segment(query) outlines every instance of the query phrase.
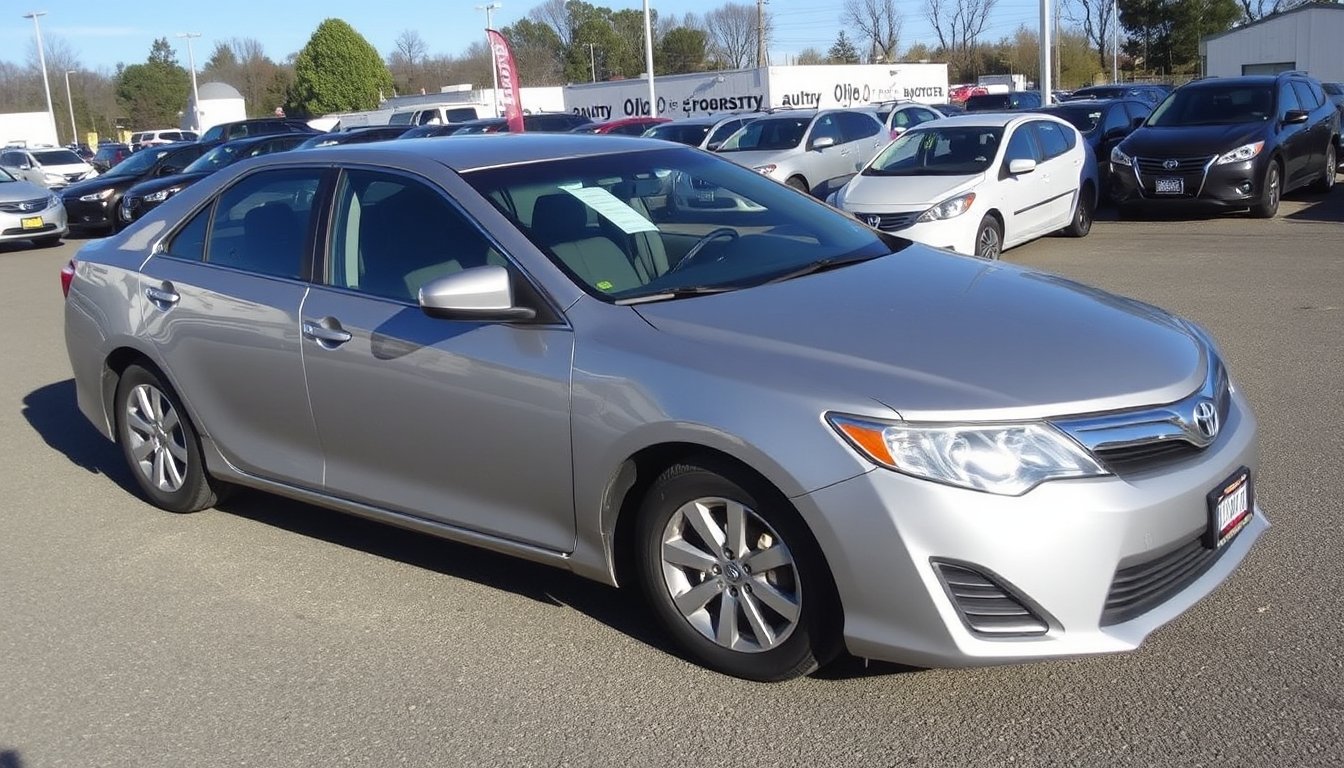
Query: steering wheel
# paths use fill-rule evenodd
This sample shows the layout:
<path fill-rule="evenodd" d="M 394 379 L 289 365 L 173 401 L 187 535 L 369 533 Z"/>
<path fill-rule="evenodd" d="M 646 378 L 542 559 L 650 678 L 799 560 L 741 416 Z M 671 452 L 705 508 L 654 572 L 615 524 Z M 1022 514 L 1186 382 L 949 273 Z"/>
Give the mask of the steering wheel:
<path fill-rule="evenodd" d="M 713 230 L 697 241 L 687 252 L 684 257 L 668 270 L 668 274 L 679 270 L 691 263 L 708 244 L 716 240 L 727 238 L 730 242 L 739 238 L 739 233 L 734 228 L 722 227 Z"/>

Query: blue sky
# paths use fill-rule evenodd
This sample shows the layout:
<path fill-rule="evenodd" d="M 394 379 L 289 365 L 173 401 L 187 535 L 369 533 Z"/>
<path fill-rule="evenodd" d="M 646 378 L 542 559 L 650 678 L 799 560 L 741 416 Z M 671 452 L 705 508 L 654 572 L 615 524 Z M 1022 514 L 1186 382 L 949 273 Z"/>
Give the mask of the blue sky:
<path fill-rule="evenodd" d="M 74 49 L 84 67 L 112 69 L 117 62 L 143 62 L 155 37 L 168 36 L 184 65 L 187 60 L 185 40 L 172 39 L 179 32 L 201 32 L 203 37 L 193 42 L 198 64 L 203 64 L 216 42 L 238 36 L 258 39 L 272 58 L 279 60 L 301 48 L 322 18 L 340 17 L 357 29 L 385 56 L 402 30 L 417 29 L 433 54 L 460 53 L 484 28 L 484 13 L 473 9 L 487 1 L 398 0 L 388 3 L 354 0 L 266 3 L 255 0 L 238 0 L 226 4 L 186 0 L 178 2 L 114 2 L 86 0 L 22 0 L 4 3 L 9 12 L 0 17 L 0 59 L 25 62 L 34 38 L 32 21 L 21 17 L 28 10 L 47 10 L 41 21 L 44 38 L 59 38 Z M 811 45 L 825 52 L 839 32 L 840 0 L 770 0 L 768 6 L 776 24 L 770 52 L 774 63 L 783 64 L 785 57 Z M 1038 0 L 999 0 L 986 31 L 986 40 L 997 40 L 1023 24 L 1036 25 Z M 896 0 L 904 15 L 902 48 L 919 41 L 934 42 L 931 30 L 923 16 L 924 0 Z M 703 13 L 720 5 L 712 0 L 653 0 L 653 7 L 665 14 Z M 503 0 L 503 7 L 495 12 L 495 25 L 500 28 L 526 15 L 537 0 Z M 604 4 L 614 8 L 641 8 L 636 0 L 616 0 Z"/>

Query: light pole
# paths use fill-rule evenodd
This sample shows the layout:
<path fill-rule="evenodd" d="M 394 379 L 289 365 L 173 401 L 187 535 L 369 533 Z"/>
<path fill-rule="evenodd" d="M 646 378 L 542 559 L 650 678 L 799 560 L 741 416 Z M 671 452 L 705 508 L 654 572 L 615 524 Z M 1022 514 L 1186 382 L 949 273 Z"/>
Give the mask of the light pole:
<path fill-rule="evenodd" d="M 590 54 L 590 66 L 592 74 L 592 82 L 595 83 L 596 81 L 595 57 L 594 50 L 594 44 L 591 43 L 584 44 L 589 48 Z"/>
<path fill-rule="evenodd" d="M 46 11 L 35 11 L 23 15 L 23 18 L 31 18 L 34 24 L 39 58 L 39 64 L 42 71 L 47 110 L 51 123 L 52 134 L 59 144 L 59 139 L 52 103 L 47 71 L 45 61 L 44 47 L 39 22 L 39 17 L 46 15 Z"/>
<path fill-rule="evenodd" d="M 69 76 L 76 70 L 65 70 L 64 75 L 70 119 L 72 131 L 72 143 L 79 145 L 73 108 L 73 100 L 70 85 L 70 81 Z"/>
<path fill-rule="evenodd" d="M 181 33 L 175 36 L 187 40 L 192 87 L 192 105 L 191 130 L 199 132 L 200 128 L 200 108 L 196 72 L 194 62 L 194 53 L 192 45 L 192 39 L 201 37 L 201 33 Z"/>
<path fill-rule="evenodd" d="M 490 54 L 493 87 L 492 92 L 492 99 L 494 115 L 499 117 L 498 98 L 498 69 L 495 63 L 493 52 L 493 43 L 487 34 L 487 50 Z M 483 6 L 475 6 L 475 10 L 483 10 L 486 15 L 486 30 L 493 30 L 492 17 L 492 11 L 502 7 L 502 3 L 493 2 Z"/>
<path fill-rule="evenodd" d="M 1118 60 L 1119 38 L 1119 29 L 1118 0 L 1113 0 L 1113 16 L 1112 20 L 1113 34 L 1112 83 L 1118 83 Z"/>
<path fill-rule="evenodd" d="M 657 117 L 657 108 L 655 90 L 653 56 L 653 43 L 651 33 L 651 17 L 649 0 L 643 0 L 645 53 L 649 95 L 649 117 Z"/>
<path fill-rule="evenodd" d="M 1038 87 L 1041 97 L 1041 104 L 1048 106 L 1051 102 L 1052 80 L 1051 46 L 1052 30 L 1051 26 L 1052 10 L 1051 0 L 1040 0 L 1040 26 L 1039 39 L 1040 43 Z"/>

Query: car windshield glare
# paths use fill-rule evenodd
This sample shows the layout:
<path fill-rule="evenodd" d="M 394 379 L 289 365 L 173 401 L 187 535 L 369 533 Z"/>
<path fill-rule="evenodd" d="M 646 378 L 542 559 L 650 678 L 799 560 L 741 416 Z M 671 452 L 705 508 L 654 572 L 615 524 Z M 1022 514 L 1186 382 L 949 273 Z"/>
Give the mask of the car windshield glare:
<path fill-rule="evenodd" d="M 997 154 L 1003 131 L 1002 127 L 984 126 L 945 126 L 941 127 L 923 127 L 909 131 L 894 141 L 876 157 L 862 173 L 866 176 L 972 175 L 983 172 L 990 166 Z"/>
<path fill-rule="evenodd" d="M 1153 113 L 1146 124 L 1153 127 L 1167 127 L 1230 124 L 1261 122 L 1269 120 L 1273 114 L 1274 94 L 1270 86 L 1227 85 L 1186 88 L 1177 91 L 1167 98 Z"/>
<path fill-rule="evenodd" d="M 39 164 L 46 165 L 77 165 L 83 163 L 82 159 L 77 156 L 74 152 L 67 150 L 48 150 L 46 151 L 36 151 L 32 153 Z"/>
<path fill-rule="evenodd" d="M 1080 109 L 1070 108 L 1056 108 L 1043 111 L 1065 120 L 1073 125 L 1083 134 L 1089 134 L 1098 128 L 1102 118 L 1102 110 L 1094 108 L 1084 108 Z"/>
<path fill-rule="evenodd" d="M 110 177 L 131 176 L 137 176 L 149 169 L 166 153 L 161 151 L 143 150 L 128 156 L 121 162 L 110 169 L 105 175 Z"/>
<path fill-rule="evenodd" d="M 241 154 L 236 146 L 222 145 L 211 150 L 190 164 L 184 169 L 184 173 L 212 172 L 226 166 L 239 159 Z"/>
<path fill-rule="evenodd" d="M 725 141 L 718 151 L 723 152 L 781 150 L 795 148 L 800 144 L 810 122 L 810 118 L 781 117 L 758 119 L 744 126 Z"/>
<path fill-rule="evenodd" d="M 665 124 L 652 127 L 642 135 L 646 137 L 664 140 L 692 146 L 698 146 L 709 132 L 711 126 L 707 124 L 693 124 L 687 125 Z"/>
<path fill-rule="evenodd" d="M 745 288 L 796 273 L 812 265 L 831 266 L 888 255 L 909 242 L 873 231 L 859 222 L 752 171 L 695 150 L 679 148 L 610 154 L 480 170 L 463 174 L 467 181 L 517 226 L 520 231 L 591 295 L 609 302 L 651 300 Z"/>

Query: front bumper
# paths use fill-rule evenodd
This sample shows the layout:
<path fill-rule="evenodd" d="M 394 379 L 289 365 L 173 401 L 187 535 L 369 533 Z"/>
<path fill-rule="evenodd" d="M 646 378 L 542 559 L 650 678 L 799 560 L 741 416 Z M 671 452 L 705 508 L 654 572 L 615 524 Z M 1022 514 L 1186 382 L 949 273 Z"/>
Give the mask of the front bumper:
<path fill-rule="evenodd" d="M 1003 497 L 945 486 L 880 469 L 793 500 L 809 522 L 829 562 L 844 607 L 846 644 L 854 655 L 920 666 L 969 666 L 1132 650 L 1149 634 L 1206 596 L 1231 574 L 1269 524 L 1259 507 L 1245 528 L 1209 558 L 1202 572 L 1171 584 L 1137 614 L 1103 617 L 1120 569 L 1133 574 L 1135 565 L 1170 561 L 1173 551 L 1190 545 L 1208 525 L 1207 494 L 1244 465 L 1256 476 L 1255 421 L 1239 394 L 1235 396 L 1220 440 L 1198 455 L 1132 475 L 1048 482 L 1019 497 Z M 1039 634 L 991 635 L 973 629 L 934 562 L 967 566 L 994 579 L 1044 620 Z"/>
<path fill-rule="evenodd" d="M 849 211 L 860 221 L 890 234 L 934 247 L 946 249 L 967 255 L 975 255 L 975 228 L 984 214 L 974 206 L 964 213 L 951 219 L 923 222 L 917 222 L 918 218 L 930 208 L 927 204 L 916 208 L 878 213 L 866 211 Z"/>
<path fill-rule="evenodd" d="M 1250 207 L 1260 203 L 1263 192 L 1264 169 L 1259 158 L 1237 163 L 1214 165 L 1212 156 L 1205 164 L 1188 170 L 1177 169 L 1169 173 L 1155 168 L 1140 168 L 1111 164 L 1110 187 L 1113 198 L 1121 205 L 1216 207 L 1233 209 Z M 1180 178 L 1184 183 L 1180 194 L 1157 193 L 1157 181 L 1164 178 Z"/>
<path fill-rule="evenodd" d="M 95 201 L 83 201 L 76 199 L 64 199 L 64 205 L 66 210 L 68 223 L 71 229 L 105 229 L 112 226 L 115 222 L 115 211 L 119 201 L 115 197 L 103 200 Z"/>
<path fill-rule="evenodd" d="M 68 234 L 68 228 L 66 212 L 63 206 L 59 204 L 40 211 L 28 213 L 14 213 L 0 212 L 0 242 L 22 240 L 63 235 Z M 41 227 L 24 227 L 23 221 L 40 218 Z"/>

